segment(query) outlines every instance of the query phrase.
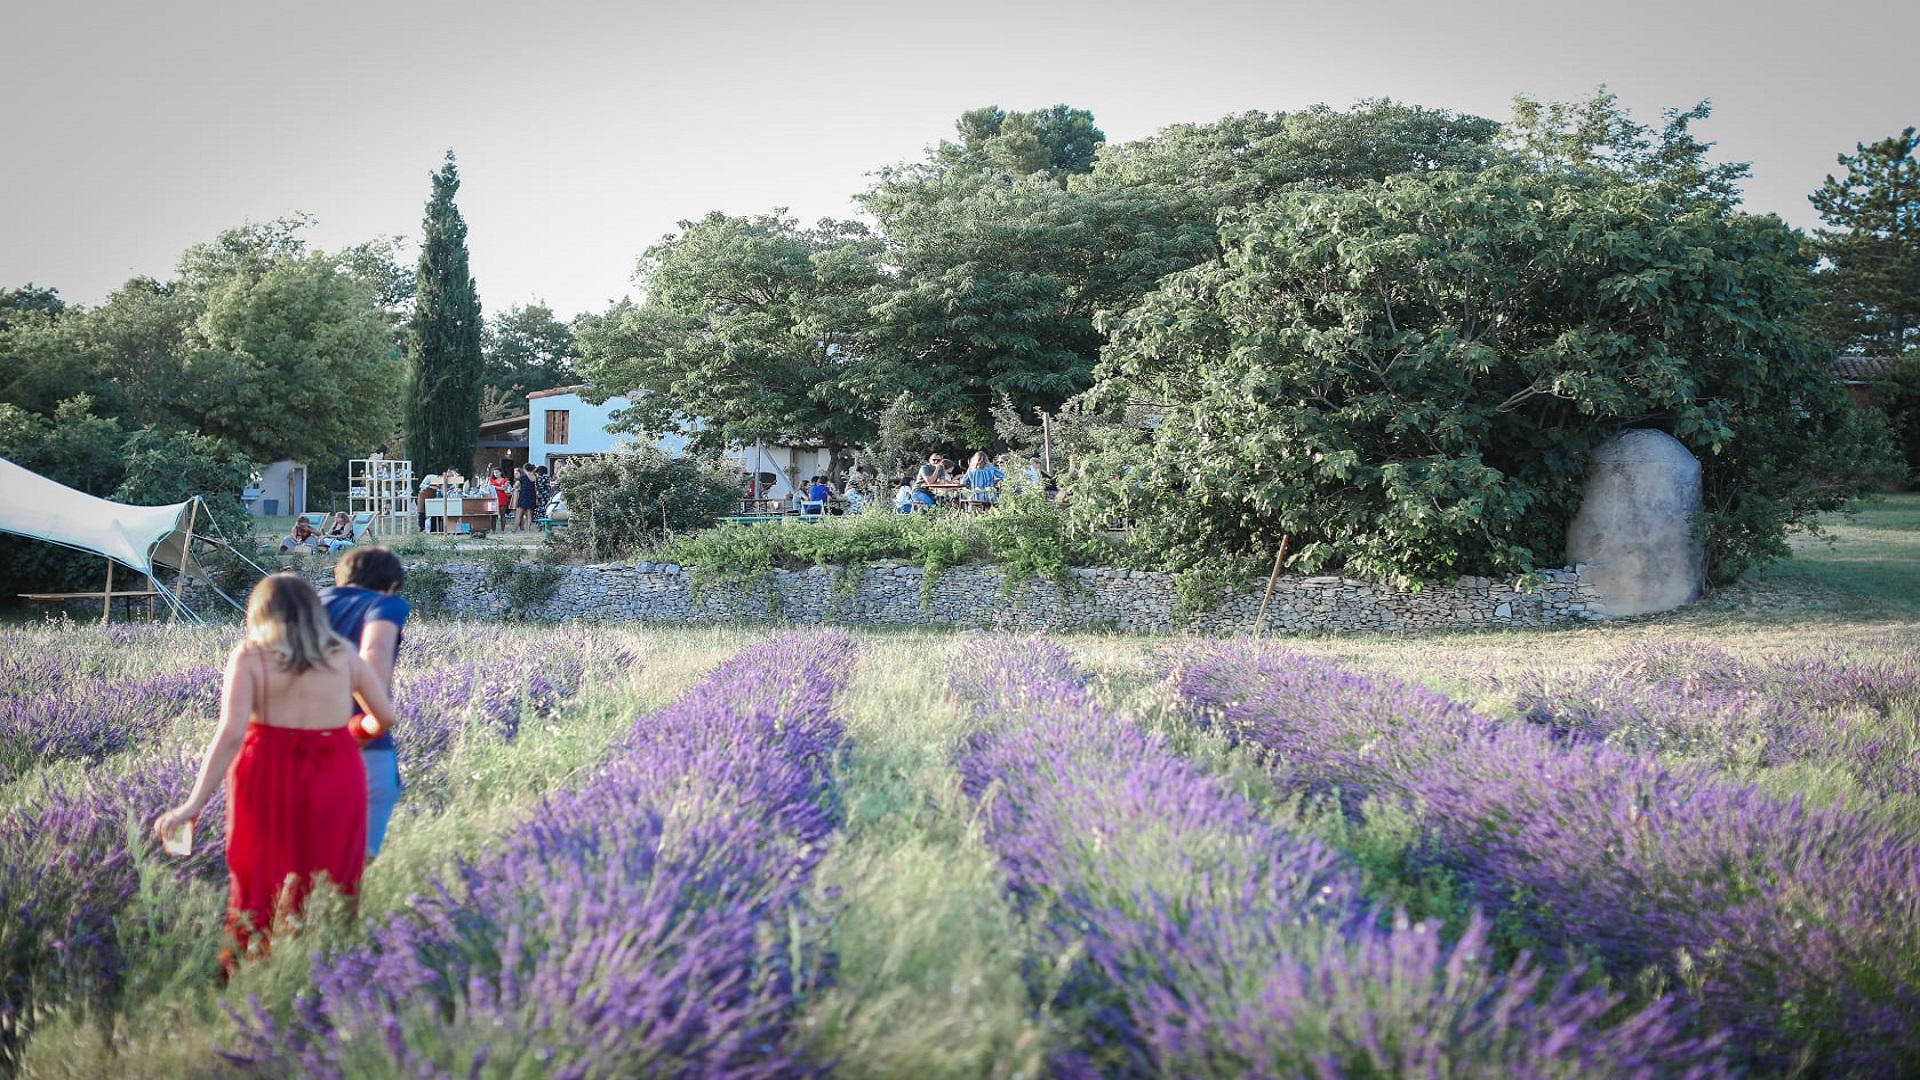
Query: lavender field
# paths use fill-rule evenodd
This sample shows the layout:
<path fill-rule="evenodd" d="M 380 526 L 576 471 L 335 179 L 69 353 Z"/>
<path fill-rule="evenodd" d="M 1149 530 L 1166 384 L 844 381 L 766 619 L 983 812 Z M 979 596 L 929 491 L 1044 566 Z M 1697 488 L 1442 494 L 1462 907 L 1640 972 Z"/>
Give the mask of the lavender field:
<path fill-rule="evenodd" d="M 1920 627 L 1904 614 L 1745 619 L 1707 610 L 1669 621 L 1551 633 L 1255 642 L 726 629 L 624 629 L 428 623 L 407 638 L 397 690 L 406 796 L 354 914 L 323 901 L 293 944 L 216 986 L 225 882 L 217 806 L 191 859 L 168 859 L 146 840 L 145 822 L 184 791 L 211 722 L 227 630 L 47 625 L 0 632 L 0 1076 L 314 1076 L 1899 1076 L 1920 1073 Z"/>

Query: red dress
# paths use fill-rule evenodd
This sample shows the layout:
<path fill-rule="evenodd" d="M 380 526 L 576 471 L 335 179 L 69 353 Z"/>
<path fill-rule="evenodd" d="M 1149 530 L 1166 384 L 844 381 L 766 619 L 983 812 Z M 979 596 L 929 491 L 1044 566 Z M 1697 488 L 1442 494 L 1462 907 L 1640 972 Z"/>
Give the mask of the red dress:
<path fill-rule="evenodd" d="M 361 754 L 347 727 L 308 729 L 276 727 L 267 722 L 264 661 L 261 703 L 228 774 L 226 857 L 231 881 L 229 927 L 243 953 L 253 932 L 265 935 L 279 917 L 298 913 L 320 873 L 345 895 L 355 895 L 364 869 L 367 821 L 367 782 Z"/>

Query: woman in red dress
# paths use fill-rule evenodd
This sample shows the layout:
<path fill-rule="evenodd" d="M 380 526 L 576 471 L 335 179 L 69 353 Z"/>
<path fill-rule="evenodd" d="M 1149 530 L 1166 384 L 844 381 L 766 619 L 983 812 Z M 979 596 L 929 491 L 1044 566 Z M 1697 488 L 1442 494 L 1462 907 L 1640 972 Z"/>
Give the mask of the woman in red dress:
<path fill-rule="evenodd" d="M 154 829 L 163 839 L 197 818 L 225 778 L 228 785 L 226 855 L 231 881 L 229 925 L 240 950 L 262 952 L 277 920 L 299 914 L 309 892 L 322 877 L 349 898 L 357 892 L 365 860 L 367 783 L 358 745 L 349 731 L 350 701 L 357 699 L 366 715 L 384 726 L 393 723 L 392 706 L 377 674 L 333 631 L 314 588 L 293 574 L 275 574 L 258 583 L 249 598 L 246 639 L 231 653 L 225 672 L 220 721 L 188 800 L 158 818 Z"/>

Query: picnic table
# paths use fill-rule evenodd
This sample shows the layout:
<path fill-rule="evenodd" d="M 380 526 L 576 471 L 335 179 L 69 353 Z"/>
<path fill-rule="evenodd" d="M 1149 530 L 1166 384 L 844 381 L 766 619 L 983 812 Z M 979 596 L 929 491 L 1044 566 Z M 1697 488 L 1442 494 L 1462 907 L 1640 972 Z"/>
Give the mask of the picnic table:
<path fill-rule="evenodd" d="M 22 593 L 17 595 L 20 599 L 30 602 L 41 602 L 54 603 L 78 600 L 100 600 L 109 605 L 114 600 L 125 601 L 125 611 L 130 617 L 135 601 L 143 603 L 151 615 L 153 600 L 161 595 L 157 590 L 114 591 L 110 593 L 100 592 Z"/>

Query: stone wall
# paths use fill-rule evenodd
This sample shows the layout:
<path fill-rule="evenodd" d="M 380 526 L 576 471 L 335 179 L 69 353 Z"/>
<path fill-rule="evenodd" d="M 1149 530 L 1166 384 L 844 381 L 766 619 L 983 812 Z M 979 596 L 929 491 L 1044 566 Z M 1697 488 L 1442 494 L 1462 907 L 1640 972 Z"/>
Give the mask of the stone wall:
<path fill-rule="evenodd" d="M 1002 572 L 986 567 L 956 568 L 937 573 L 923 600 L 923 571 L 915 566 L 877 565 L 848 580 L 832 567 L 773 573 L 770 580 L 743 587 L 693 588 L 691 572 L 667 563 L 565 566 L 551 600 L 526 614 L 534 618 L 683 623 L 748 619 L 856 625 L 939 626 L 1025 630 L 1103 630 L 1229 634 L 1253 630 L 1264 584 L 1228 596 L 1212 610 L 1179 616 L 1172 574 L 1110 569 L 1076 569 L 1069 585 L 1034 580 L 1004 596 Z M 1528 593 L 1486 578 L 1470 578 L 1413 592 L 1340 577 L 1286 577 L 1279 580 L 1268 613 L 1269 632 L 1334 631 L 1407 632 L 1455 628 L 1533 628 L 1598 620 L 1605 615 L 1583 568 L 1544 572 L 1542 585 Z M 452 564 L 444 566 L 452 581 L 442 611 L 472 617 L 500 617 L 509 613 L 506 597 L 487 589 L 485 565 Z"/>

